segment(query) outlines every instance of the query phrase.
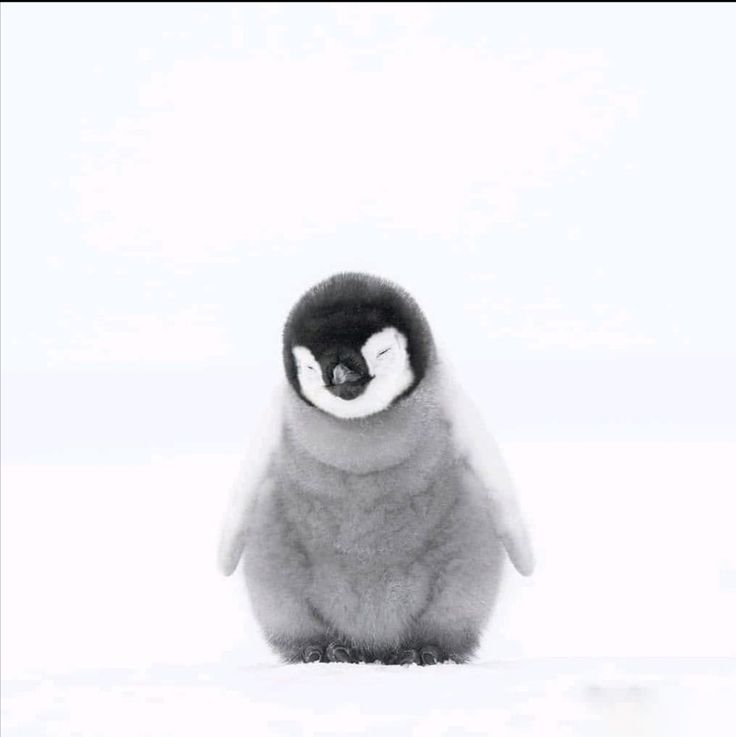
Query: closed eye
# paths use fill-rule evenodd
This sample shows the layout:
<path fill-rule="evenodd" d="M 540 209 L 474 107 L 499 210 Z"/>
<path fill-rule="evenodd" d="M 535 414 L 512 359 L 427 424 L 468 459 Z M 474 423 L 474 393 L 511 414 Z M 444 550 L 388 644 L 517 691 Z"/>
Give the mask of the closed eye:
<path fill-rule="evenodd" d="M 391 347 L 390 347 L 380 351 L 377 355 L 377 357 L 379 357 L 387 353 L 391 350 Z"/>

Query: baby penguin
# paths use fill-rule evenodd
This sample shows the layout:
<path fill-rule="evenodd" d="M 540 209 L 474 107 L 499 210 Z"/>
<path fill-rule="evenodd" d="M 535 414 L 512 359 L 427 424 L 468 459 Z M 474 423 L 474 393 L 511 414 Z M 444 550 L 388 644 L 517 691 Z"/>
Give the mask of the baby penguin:
<path fill-rule="evenodd" d="M 497 449 L 475 411 L 440 362 L 429 325 L 414 299 L 396 284 L 364 274 L 342 272 L 322 282 L 303 295 L 289 315 L 283 331 L 283 360 L 286 379 L 270 421 L 235 485 L 220 542 L 220 570 L 230 576 L 241 560 L 253 611 L 270 645 L 288 662 L 374 662 L 428 665 L 444 661 L 465 662 L 473 655 L 496 598 L 506 551 L 519 573 L 531 575 L 533 557 L 511 479 Z"/>

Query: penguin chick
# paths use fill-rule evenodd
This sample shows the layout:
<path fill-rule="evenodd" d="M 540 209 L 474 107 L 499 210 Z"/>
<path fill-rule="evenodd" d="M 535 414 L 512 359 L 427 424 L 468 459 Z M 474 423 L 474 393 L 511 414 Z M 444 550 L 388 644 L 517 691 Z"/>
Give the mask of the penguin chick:
<path fill-rule="evenodd" d="M 283 331 L 283 360 L 286 378 L 257 446 L 236 483 L 220 540 L 219 561 L 222 572 L 230 576 L 241 560 L 253 611 L 269 643 L 288 662 L 333 661 L 431 664 L 447 660 L 463 663 L 473 655 L 496 598 L 504 560 L 504 547 L 519 573 L 530 575 L 535 564 L 513 484 L 499 452 L 474 409 L 438 359 L 431 330 L 419 306 L 403 289 L 385 280 L 359 273 L 340 273 L 320 283 L 301 297 L 289 315 Z"/>

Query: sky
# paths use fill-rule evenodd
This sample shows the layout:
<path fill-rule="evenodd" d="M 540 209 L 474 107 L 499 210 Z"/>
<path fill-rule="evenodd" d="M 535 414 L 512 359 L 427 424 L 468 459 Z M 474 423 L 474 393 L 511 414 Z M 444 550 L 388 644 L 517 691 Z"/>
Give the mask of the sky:
<path fill-rule="evenodd" d="M 83 458 L 88 449 L 117 460 L 162 449 L 234 448 L 244 435 L 238 418 L 249 411 L 254 386 L 278 382 L 280 329 L 288 309 L 306 288 L 337 270 L 364 270 L 394 279 L 413 292 L 428 315 L 440 345 L 489 412 L 491 425 L 511 440 L 733 439 L 736 361 L 733 222 L 736 104 L 731 93 L 731 6 L 595 6 L 274 4 L 4 5 L 2 43 L 2 354 L 4 458 Z"/>

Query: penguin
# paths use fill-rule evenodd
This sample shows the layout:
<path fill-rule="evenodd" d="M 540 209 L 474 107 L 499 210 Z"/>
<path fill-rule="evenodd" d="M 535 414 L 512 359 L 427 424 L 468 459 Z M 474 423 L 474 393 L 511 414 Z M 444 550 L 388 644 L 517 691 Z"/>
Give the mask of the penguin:
<path fill-rule="evenodd" d="M 506 556 L 524 577 L 533 574 L 534 558 L 514 483 L 498 449 L 475 408 L 440 359 L 428 321 L 416 301 L 402 287 L 378 276 L 350 272 L 335 274 L 307 291 L 290 310 L 282 333 L 284 377 L 259 434 L 235 484 L 221 534 L 218 555 L 220 571 L 228 577 L 241 565 L 253 613 L 268 643 L 284 662 L 358 662 L 429 665 L 444 662 L 465 663 L 474 656 L 496 599 Z"/>

